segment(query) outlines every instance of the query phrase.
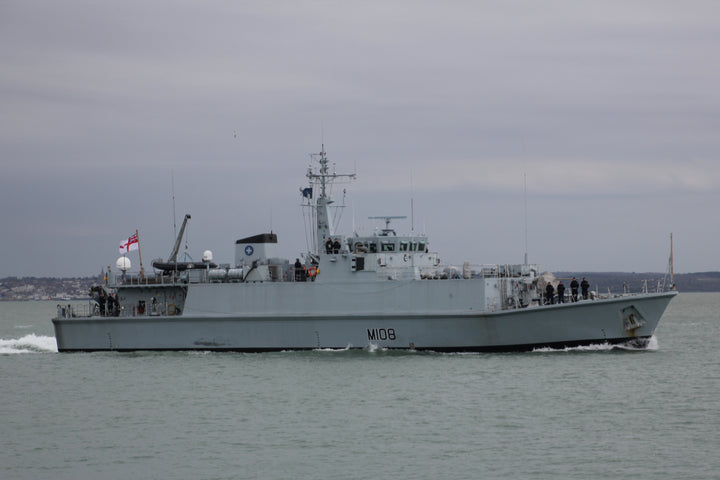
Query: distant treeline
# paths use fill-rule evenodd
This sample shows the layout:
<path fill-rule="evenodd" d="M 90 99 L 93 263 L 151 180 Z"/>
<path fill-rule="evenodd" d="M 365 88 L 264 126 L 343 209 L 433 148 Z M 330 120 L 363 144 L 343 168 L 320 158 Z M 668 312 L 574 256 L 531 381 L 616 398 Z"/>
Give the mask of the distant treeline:
<path fill-rule="evenodd" d="M 574 275 L 580 282 L 585 276 L 591 286 L 591 290 L 595 290 L 601 293 L 621 293 L 626 290 L 635 293 L 643 291 L 646 284 L 649 291 L 656 291 L 659 284 L 669 285 L 670 281 L 669 276 L 663 273 L 588 272 L 553 272 L 557 278 L 562 279 L 567 289 L 570 289 L 570 280 Z M 70 278 L 26 277 L 8 277 L 0 279 L 0 299 L 9 299 L 10 295 L 26 297 L 42 292 L 44 297 L 53 296 L 62 293 L 67 293 L 72 296 L 86 295 L 90 285 L 100 281 L 100 277 L 74 277 Z M 720 292 L 720 271 L 680 274 L 675 274 L 674 279 L 677 289 L 681 292 Z"/>
<path fill-rule="evenodd" d="M 556 277 L 561 278 L 567 287 L 569 287 L 569 281 L 574 275 L 580 282 L 585 276 L 593 289 L 601 293 L 622 293 L 626 289 L 630 292 L 642 292 L 646 283 L 648 291 L 656 291 L 658 284 L 670 285 L 670 278 L 663 273 L 646 273 L 604 272 L 555 272 Z M 674 281 L 677 289 L 681 292 L 720 292 L 720 272 L 697 272 L 699 273 L 675 274 Z"/>

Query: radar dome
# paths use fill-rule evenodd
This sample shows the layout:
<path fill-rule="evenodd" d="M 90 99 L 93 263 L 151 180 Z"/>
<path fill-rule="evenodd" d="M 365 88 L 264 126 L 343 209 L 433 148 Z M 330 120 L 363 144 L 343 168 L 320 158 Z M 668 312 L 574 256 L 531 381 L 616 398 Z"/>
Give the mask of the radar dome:
<path fill-rule="evenodd" d="M 131 264 L 130 260 L 126 257 L 122 256 L 124 257 L 119 257 L 116 262 L 116 268 L 121 271 L 125 272 L 131 268 Z"/>
<path fill-rule="evenodd" d="M 209 262 L 211 262 L 213 258 L 212 252 L 209 250 L 205 250 L 203 253 L 202 257 L 202 261 L 206 263 Z"/>

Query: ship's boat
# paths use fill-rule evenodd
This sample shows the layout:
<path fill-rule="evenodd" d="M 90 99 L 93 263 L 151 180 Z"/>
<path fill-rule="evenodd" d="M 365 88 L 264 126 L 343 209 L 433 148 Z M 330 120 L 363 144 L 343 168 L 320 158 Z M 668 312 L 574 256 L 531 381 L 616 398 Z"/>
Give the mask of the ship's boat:
<path fill-rule="evenodd" d="M 598 343 L 647 343 L 676 290 L 663 288 L 650 292 L 599 296 L 595 291 L 556 296 L 558 280 L 531 264 L 503 265 L 443 265 L 425 234 L 399 234 L 391 225 L 396 216 L 383 217 L 386 226 L 370 235 L 339 235 L 333 222 L 332 184 L 355 179 L 355 175 L 330 172 L 324 147 L 307 170 L 308 185 L 299 189 L 311 224 L 308 250 L 292 262 L 274 255 L 279 240 L 274 232 L 256 234 L 236 240 L 234 262 L 216 265 L 207 250 L 201 262 L 177 262 L 177 253 L 189 215 L 185 219 L 169 259 L 154 261 L 155 275 L 129 273 L 124 257 L 120 272 L 108 272 L 106 281 L 92 289 L 90 304 L 59 309 L 53 321 L 59 351 L 152 350 L 274 351 L 281 350 L 365 348 L 369 347 L 445 351 L 509 351 L 548 347 L 558 348 Z"/>

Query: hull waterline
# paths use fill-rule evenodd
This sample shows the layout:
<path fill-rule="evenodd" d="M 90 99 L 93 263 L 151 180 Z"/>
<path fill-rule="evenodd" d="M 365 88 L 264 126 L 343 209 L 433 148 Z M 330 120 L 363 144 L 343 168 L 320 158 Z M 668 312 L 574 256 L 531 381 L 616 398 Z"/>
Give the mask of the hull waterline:
<path fill-rule="evenodd" d="M 559 348 L 602 343 L 642 342 L 652 336 L 663 312 L 676 292 L 572 303 L 489 313 L 433 314 L 408 313 L 404 314 L 333 315 L 317 316 L 309 315 L 255 316 L 247 317 L 224 315 L 199 317 L 187 316 L 166 316 L 126 318 L 117 317 L 53 319 L 60 352 L 86 351 L 185 350 L 256 352 L 290 350 L 362 348 L 373 346 L 384 348 L 444 351 L 525 351 L 544 347 Z M 627 331 L 623 314 L 628 308 L 640 315 L 644 325 Z"/>

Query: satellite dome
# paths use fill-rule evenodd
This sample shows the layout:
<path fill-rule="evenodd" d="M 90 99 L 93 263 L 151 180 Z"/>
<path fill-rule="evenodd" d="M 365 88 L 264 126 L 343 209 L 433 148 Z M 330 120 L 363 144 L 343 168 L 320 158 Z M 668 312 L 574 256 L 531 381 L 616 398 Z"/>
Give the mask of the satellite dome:
<path fill-rule="evenodd" d="M 213 258 L 212 252 L 209 250 L 205 250 L 203 253 L 202 257 L 202 261 L 206 263 L 209 262 L 211 262 Z"/>
<path fill-rule="evenodd" d="M 121 271 L 125 272 L 131 268 L 131 263 L 129 259 L 127 257 L 123 256 L 124 257 L 119 257 L 116 262 L 116 268 Z"/>

